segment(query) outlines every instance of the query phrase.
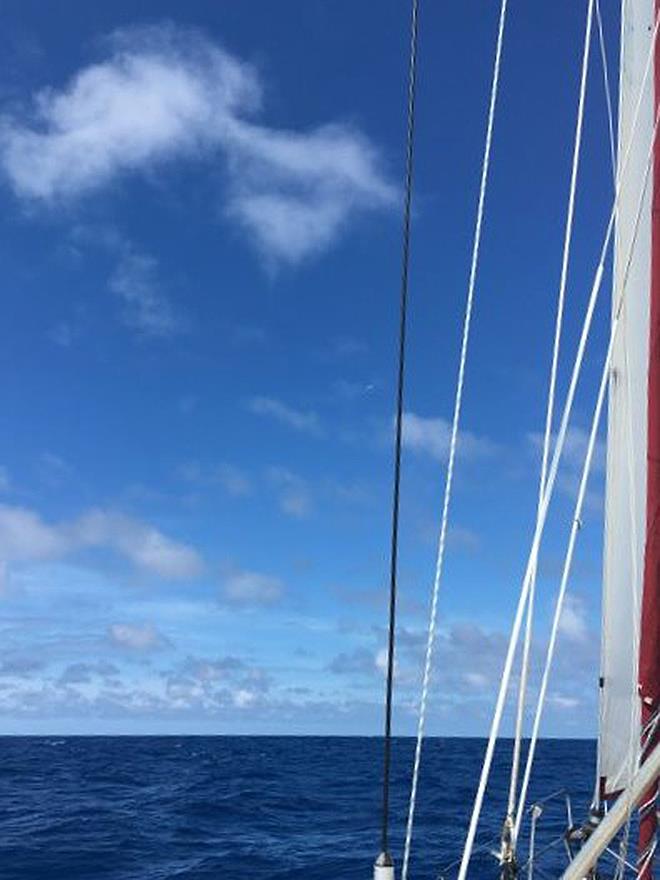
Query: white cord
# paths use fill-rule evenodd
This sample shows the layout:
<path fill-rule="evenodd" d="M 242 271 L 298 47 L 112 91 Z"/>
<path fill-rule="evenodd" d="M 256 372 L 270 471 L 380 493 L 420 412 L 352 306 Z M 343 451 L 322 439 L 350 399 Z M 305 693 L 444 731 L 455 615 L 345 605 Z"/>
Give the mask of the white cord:
<path fill-rule="evenodd" d="M 616 178 L 616 148 L 614 130 L 613 107 L 609 78 L 609 72 L 604 34 L 603 24 L 599 0 L 596 0 L 595 7 L 601 59 L 607 111 L 609 142 L 613 177 Z"/>
<path fill-rule="evenodd" d="M 563 316 L 572 238 L 585 106 L 594 5 L 594 0 L 590 0 L 588 5 L 582 61 L 577 118 L 575 128 L 573 155 L 558 296 L 554 340 L 547 403 L 537 511 L 537 518 L 540 513 L 545 485 L 550 447 Z M 536 567 L 532 573 L 529 593 L 520 682 L 508 803 L 507 815 L 510 819 L 515 812 L 527 683 L 529 672 L 529 663 L 533 623 L 536 571 Z M 515 849 L 517 835 L 514 833 L 512 842 Z"/>
<path fill-rule="evenodd" d="M 453 417 L 435 574 L 433 588 L 418 722 L 418 726 L 402 868 L 402 880 L 407 880 L 410 856 L 422 745 L 424 736 L 430 677 L 436 630 L 438 600 L 443 567 L 451 495 L 464 383 L 466 362 L 470 331 L 480 247 L 496 105 L 499 84 L 502 50 L 508 0 L 502 0 L 500 12 L 486 133 L 467 295 Z"/>
<path fill-rule="evenodd" d="M 602 377 L 598 401 L 590 435 L 588 449 L 578 497 L 579 509 L 577 505 L 568 547 L 556 607 L 537 706 L 521 792 L 515 829 L 520 829 L 528 785 L 531 772 L 550 671 L 552 663 L 559 624 L 580 519 L 588 475 L 587 462 L 590 467 L 600 414 L 607 385 L 614 344 L 624 307 L 628 279 L 639 228 L 652 163 L 653 151 L 658 125 L 656 118 L 651 146 L 646 163 L 646 169 L 637 208 L 634 228 L 625 268 L 621 294 L 612 323 L 609 345 Z"/>
<path fill-rule="evenodd" d="M 647 78 L 653 52 L 651 48 L 634 117 L 630 140 L 623 162 L 621 174 L 617 182 L 617 188 L 588 304 L 554 452 L 546 487 L 543 504 L 536 526 L 513 625 L 481 774 L 467 836 L 458 880 L 465 880 L 470 859 L 489 775 L 511 675 L 512 667 L 529 591 L 531 575 L 537 564 L 540 544 L 565 439 L 594 310 L 603 277 L 605 261 L 613 230 L 621 191 L 621 183 L 624 177 L 637 124 L 644 85 Z M 644 189 L 651 165 L 653 142 L 647 160 L 647 168 Z M 619 325 L 618 321 L 612 321 L 613 334 Z M 653 44 L 657 33 L 659 16 L 654 29 Z"/>

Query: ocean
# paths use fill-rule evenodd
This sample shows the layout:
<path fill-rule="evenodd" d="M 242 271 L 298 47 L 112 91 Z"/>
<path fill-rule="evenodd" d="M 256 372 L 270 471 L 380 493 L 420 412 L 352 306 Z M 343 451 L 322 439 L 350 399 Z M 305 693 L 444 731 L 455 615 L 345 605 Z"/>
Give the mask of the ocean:
<path fill-rule="evenodd" d="M 378 738 L 271 737 L 8 737 L 0 738 L 0 877 L 4 880 L 167 880 L 368 880 L 379 844 L 382 748 Z M 428 739 L 424 749 L 410 877 L 420 880 L 455 877 L 455 868 L 445 867 L 460 854 L 485 742 L 477 739 Z M 559 838 L 566 825 L 566 807 L 560 790 L 566 787 L 572 795 L 576 819 L 584 818 L 593 783 L 595 743 L 577 740 L 541 741 L 531 793 L 533 798 L 547 798 L 537 831 L 537 850 L 543 853 L 544 876 L 558 877 L 567 861 Z M 396 739 L 393 750 L 391 850 L 400 863 L 414 743 L 412 739 Z M 487 847 L 498 838 L 508 777 L 509 744 L 504 742 L 497 755 L 479 842 Z M 496 860 L 485 850 L 475 857 L 470 878 L 496 880 Z"/>

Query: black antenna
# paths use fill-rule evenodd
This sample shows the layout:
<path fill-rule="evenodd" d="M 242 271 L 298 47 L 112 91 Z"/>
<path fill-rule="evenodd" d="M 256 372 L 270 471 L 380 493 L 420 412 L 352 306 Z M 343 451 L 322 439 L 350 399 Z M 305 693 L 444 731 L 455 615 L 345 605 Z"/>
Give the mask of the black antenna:
<path fill-rule="evenodd" d="M 389 811 L 391 748 L 391 729 L 396 613 L 397 574 L 403 410 L 405 367 L 405 352 L 410 246 L 411 208 L 412 202 L 416 81 L 419 0 L 413 0 L 412 4 L 407 115 L 407 123 L 402 248 L 399 339 L 393 491 L 390 573 L 388 652 L 385 707 L 382 822 L 381 853 L 376 863 L 377 867 L 391 867 L 393 863 L 388 851 L 389 843 Z"/>

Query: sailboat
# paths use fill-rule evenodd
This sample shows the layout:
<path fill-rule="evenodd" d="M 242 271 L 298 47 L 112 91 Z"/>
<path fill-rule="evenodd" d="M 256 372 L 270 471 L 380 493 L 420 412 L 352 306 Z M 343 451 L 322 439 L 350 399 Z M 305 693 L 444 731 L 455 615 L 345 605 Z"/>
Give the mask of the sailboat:
<path fill-rule="evenodd" d="M 481 772 L 475 782 L 474 804 L 456 865 L 458 880 L 484 875 L 471 872 L 476 837 L 505 707 L 515 681 L 515 723 L 508 802 L 490 876 L 503 878 L 561 876 L 543 872 L 535 846 L 535 832 L 542 808 L 527 801 L 544 704 L 601 418 L 607 409 L 607 449 L 602 588 L 602 641 L 599 679 L 592 684 L 599 697 L 599 730 L 592 803 L 585 805 L 583 821 L 574 822 L 570 810 L 562 837 L 566 854 L 562 880 L 634 876 L 647 880 L 654 876 L 658 826 L 658 780 L 660 776 L 660 137 L 660 0 L 620 0 L 618 122 L 614 123 L 599 0 L 583 0 L 586 20 L 573 154 L 557 302 L 536 520 L 513 623 Z M 597 303 L 602 296 L 610 253 L 613 260 L 609 339 L 600 354 L 601 372 L 563 566 L 541 682 L 535 695 L 532 730 L 524 729 L 538 559 Z M 614 181 L 611 214 L 602 219 L 602 247 L 593 275 L 565 398 L 558 400 L 557 375 L 580 162 L 588 69 L 594 40 L 599 41 L 610 120 Z M 400 877 L 408 880 L 427 705 L 432 678 L 433 651 L 448 524 L 472 314 L 478 286 L 479 249 L 484 222 L 490 160 L 508 10 L 507 0 L 501 0 L 454 408 L 419 709 L 418 728 Z M 393 880 L 398 871 L 389 850 L 389 787 L 396 619 L 398 519 L 405 367 L 405 341 L 413 175 L 419 0 L 412 2 L 396 428 L 384 750 L 383 821 L 380 853 L 374 866 L 374 880 Z M 520 832 L 525 821 L 532 823 L 526 836 Z M 636 845 L 630 840 L 633 827 L 639 833 Z M 557 782 L 570 788 L 570 779 Z"/>

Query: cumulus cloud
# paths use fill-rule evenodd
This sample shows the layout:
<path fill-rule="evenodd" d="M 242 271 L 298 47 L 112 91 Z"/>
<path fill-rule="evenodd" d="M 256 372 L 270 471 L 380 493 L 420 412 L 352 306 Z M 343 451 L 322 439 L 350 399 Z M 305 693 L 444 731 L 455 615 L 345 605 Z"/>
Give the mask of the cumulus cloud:
<path fill-rule="evenodd" d="M 248 410 L 254 414 L 269 417 L 297 431 L 313 434 L 318 434 L 322 431 L 318 416 L 315 412 L 298 410 L 274 398 L 257 396 L 248 401 Z"/>
<path fill-rule="evenodd" d="M 283 595 L 283 583 L 279 578 L 254 571 L 241 571 L 230 574 L 225 578 L 222 589 L 222 594 L 228 602 L 239 605 L 267 605 L 277 602 Z"/>
<path fill-rule="evenodd" d="M 405 412 L 403 418 L 403 441 L 405 446 L 413 452 L 428 455 L 441 461 L 446 461 L 449 451 L 451 432 L 451 424 L 443 418 L 426 417 L 418 415 L 412 412 Z M 468 431 L 462 431 L 458 438 L 459 455 L 472 459 L 490 456 L 495 452 L 495 445 L 488 439 L 474 434 Z"/>
<path fill-rule="evenodd" d="M 367 648 L 359 647 L 349 652 L 341 652 L 332 659 L 328 667 L 330 671 L 337 675 L 362 676 L 370 677 L 376 674 L 379 668 L 378 659 L 378 655 Z"/>
<path fill-rule="evenodd" d="M 62 530 L 45 523 L 37 513 L 25 508 L 0 504 L 0 555 L 4 562 L 54 558 L 65 554 L 69 546 L 69 542 Z"/>
<path fill-rule="evenodd" d="M 64 669 L 58 681 L 59 684 L 66 686 L 71 685 L 88 684 L 95 678 L 109 679 L 119 675 L 119 669 L 111 663 L 104 661 L 99 661 L 94 663 L 79 662 L 71 664 Z"/>
<path fill-rule="evenodd" d="M 198 553 L 190 546 L 170 539 L 154 527 L 123 515 L 101 510 L 94 510 L 81 517 L 73 526 L 72 533 L 82 546 L 105 546 L 113 549 L 130 560 L 138 567 L 166 578 L 178 579 L 197 576 L 201 573 L 202 563 Z"/>
<path fill-rule="evenodd" d="M 25 655 L 14 655 L 3 659 L 0 663 L 0 678 L 18 678 L 22 679 L 29 678 L 44 668 L 45 664 L 41 658 Z"/>
<path fill-rule="evenodd" d="M 0 560 L 7 562 L 54 559 L 63 557 L 78 550 L 94 547 L 111 549 L 143 570 L 162 577 L 175 579 L 193 577 L 201 573 L 203 561 L 192 547 L 169 538 L 153 526 L 123 515 L 101 510 L 92 510 L 74 521 L 52 524 L 45 522 L 36 512 L 18 506 L 0 505 Z"/>
<path fill-rule="evenodd" d="M 367 138 L 353 127 L 332 122 L 304 132 L 271 128 L 257 121 L 262 110 L 263 86 L 257 69 L 210 42 L 199 33 L 183 32 L 172 26 L 127 29 L 113 36 L 106 59 L 81 69 L 65 86 L 40 90 L 23 116 L 5 115 L 0 126 L 0 162 L 11 185 L 19 197 L 50 203 L 81 196 L 101 188 L 122 174 L 149 170 L 170 160 L 223 157 L 226 174 L 225 212 L 241 226 L 258 249 L 269 258 L 293 264 L 329 246 L 358 213 L 386 208 L 396 199 L 396 191 L 381 172 L 378 154 Z"/>
<path fill-rule="evenodd" d="M 108 634 L 111 644 L 122 649 L 137 652 L 148 652 L 161 649 L 169 645 L 169 640 L 151 624 L 141 624 L 116 623 L 109 627 Z"/>
<path fill-rule="evenodd" d="M 272 683 L 271 678 L 262 668 L 250 665 L 239 658 L 230 655 L 216 659 L 189 657 L 166 675 L 166 694 L 180 706 L 200 706 L 206 708 L 232 707 L 240 709 L 250 709 L 264 706 L 266 696 L 270 690 Z"/>

